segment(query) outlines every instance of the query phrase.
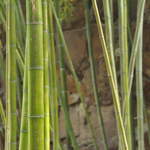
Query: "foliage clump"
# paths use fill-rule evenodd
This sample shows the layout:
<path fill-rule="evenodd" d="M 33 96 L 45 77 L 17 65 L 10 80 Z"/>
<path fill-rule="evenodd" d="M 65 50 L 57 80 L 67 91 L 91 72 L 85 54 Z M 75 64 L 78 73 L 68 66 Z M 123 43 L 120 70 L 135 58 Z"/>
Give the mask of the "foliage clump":
<path fill-rule="evenodd" d="M 66 22 L 71 21 L 72 15 L 73 17 L 74 4 L 74 0 L 61 0 L 59 4 L 60 5 L 59 9 L 60 7 L 60 16 L 59 14 L 60 19 L 62 22 Z"/>

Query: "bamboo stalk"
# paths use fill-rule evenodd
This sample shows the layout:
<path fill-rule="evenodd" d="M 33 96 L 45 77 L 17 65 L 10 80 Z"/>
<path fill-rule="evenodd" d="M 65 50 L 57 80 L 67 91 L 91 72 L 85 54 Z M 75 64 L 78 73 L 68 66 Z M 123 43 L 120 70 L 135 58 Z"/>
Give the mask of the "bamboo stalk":
<path fill-rule="evenodd" d="M 143 71 L 142 67 L 143 69 L 142 63 L 143 63 L 142 59 L 143 55 L 143 32 L 141 29 L 141 32 L 139 42 L 139 49 L 137 53 L 136 64 L 136 87 L 137 109 L 137 132 L 138 146 L 138 150 L 145 150 L 144 139 L 144 105 L 143 88 Z M 138 0 L 140 6 L 140 0 L 139 1 Z"/>
<path fill-rule="evenodd" d="M 143 85 L 142 68 L 142 49 L 143 51 L 142 46 L 142 36 L 141 34 L 141 39 L 139 45 L 139 51 L 137 55 L 136 66 L 136 87 L 137 103 L 137 131 L 138 139 L 137 137 L 138 141 L 138 150 L 143 150 L 145 149 L 144 142 L 144 104 L 143 100 L 144 102 L 143 95 Z"/>
<path fill-rule="evenodd" d="M 59 124 L 58 107 L 58 94 L 57 83 L 57 79 L 56 62 L 56 55 L 54 39 L 54 33 L 53 18 L 51 2 L 53 1 L 49 0 L 49 14 L 50 36 L 50 50 L 49 54 L 50 62 L 50 101 L 51 107 L 50 105 L 51 111 L 52 132 L 53 140 L 53 150 L 60 149 L 59 147 L 60 143 L 59 138 Z"/>
<path fill-rule="evenodd" d="M 27 91 L 28 87 L 28 74 L 27 70 L 28 72 L 27 68 L 28 70 L 28 64 L 27 60 L 28 61 L 27 57 L 28 53 L 27 52 L 27 48 L 26 51 L 25 56 L 26 54 L 25 63 L 25 70 L 24 74 L 23 89 L 23 95 L 22 106 L 21 121 L 20 135 L 19 146 L 19 150 L 26 150 L 26 147 L 28 147 L 28 116 L 27 118 L 28 114 L 28 89 Z"/>
<path fill-rule="evenodd" d="M 43 56 L 43 27 L 42 4 L 41 0 L 37 0 L 35 1 L 31 0 L 27 0 L 27 21 L 27 27 L 29 30 L 29 47 L 28 45 L 29 51 L 29 57 L 28 78 L 28 112 L 29 110 L 28 117 L 28 150 L 34 150 L 36 147 L 36 150 L 44 150 L 44 99 L 43 85 L 44 81 L 44 72 L 43 67 L 44 69 Z"/>
<path fill-rule="evenodd" d="M 108 52 L 110 59 L 111 67 L 113 68 L 112 70 L 116 86 L 118 89 L 117 81 L 116 68 L 115 63 L 114 50 L 114 46 L 113 31 L 113 6 L 112 2 L 113 4 L 112 0 L 103 0 L 104 11 L 105 23 L 105 34 L 106 44 L 108 51 Z"/>
<path fill-rule="evenodd" d="M 6 142 L 8 150 L 16 150 L 17 138 L 17 118 L 16 99 L 16 27 L 15 8 L 15 0 L 8 0 L 7 11 L 7 31 L 6 29 L 7 35 L 7 56 L 7 74 L 6 72 L 7 77 L 6 80 L 7 80 L 6 84 L 7 106 L 7 135 Z"/>
<path fill-rule="evenodd" d="M 28 50 L 29 42 L 29 28 L 27 28 L 26 41 L 25 57 L 25 65 L 23 66 L 24 70 L 23 85 L 23 96 L 22 103 L 21 122 L 20 133 L 19 146 L 19 150 L 25 150 L 28 145 L 28 69 L 29 61 L 28 63 L 29 55 L 29 48 Z M 27 15 L 26 17 L 28 18 L 29 16 Z"/>
<path fill-rule="evenodd" d="M 124 125 L 123 123 L 123 119 L 121 113 L 120 100 L 118 91 L 116 87 L 115 80 L 113 74 L 112 67 L 111 69 L 111 64 L 109 58 L 108 50 L 107 49 L 105 40 L 103 31 L 100 17 L 98 9 L 96 0 L 92 0 L 93 6 L 94 11 L 95 15 L 98 28 L 99 36 L 102 46 L 105 60 L 107 72 L 108 72 L 109 78 L 110 83 L 113 95 L 113 97 L 115 108 L 116 117 L 118 124 L 118 131 L 120 131 L 121 135 L 119 136 L 121 136 L 125 146 L 125 149 L 127 150 L 129 149 L 127 141 L 127 138 Z"/>
<path fill-rule="evenodd" d="M 122 99 L 125 106 L 123 111 L 124 115 L 126 132 L 129 148 L 131 150 L 133 149 L 133 141 L 132 126 L 131 109 L 131 100 L 129 96 L 128 98 L 128 85 L 129 81 L 128 72 L 129 72 L 128 63 L 129 57 L 128 59 L 129 54 L 128 45 L 128 15 L 127 0 L 122 0 L 118 2 L 119 4 L 119 19 L 120 27 L 119 34 L 120 32 L 119 38 L 120 42 L 121 54 L 120 60 L 121 64 L 121 85 Z"/>
<path fill-rule="evenodd" d="M 2 99 L 0 97 L 0 116 L 2 120 L 2 124 L 5 125 L 6 121 L 6 117 L 4 109 L 2 102 Z"/>
<path fill-rule="evenodd" d="M 72 141 L 71 142 L 71 144 L 74 150 L 79 150 L 79 146 L 76 139 L 74 131 L 72 125 L 70 118 L 69 108 L 68 103 L 68 96 L 67 91 L 66 78 L 66 74 L 65 63 L 64 59 L 63 46 L 60 45 L 63 45 L 61 40 L 59 34 L 57 27 L 56 26 L 57 41 L 56 41 L 58 52 L 60 71 L 60 77 L 61 89 L 60 94 L 62 107 L 64 114 L 66 130 L 68 136 L 68 140 Z M 55 6 L 58 18 L 61 18 L 59 17 L 60 15 L 60 5 L 59 7 L 60 1 L 57 0 L 55 3 Z"/>
<path fill-rule="evenodd" d="M 103 145 L 105 150 L 108 150 L 108 145 L 106 135 L 102 113 L 100 106 L 100 99 L 98 95 L 98 91 L 96 78 L 96 71 L 94 61 L 94 59 L 92 45 L 91 32 L 91 28 L 89 12 L 90 12 L 89 7 L 89 0 L 84 0 L 85 10 L 85 16 L 86 26 L 85 24 L 86 28 L 86 36 L 88 48 L 88 52 L 90 64 L 91 74 L 93 90 L 94 96 L 96 103 L 97 114 L 100 130 L 101 133 L 100 134 L 102 137 Z"/>
<path fill-rule="evenodd" d="M 60 37 L 62 41 L 64 49 L 64 51 L 68 60 L 69 65 L 72 73 L 75 80 L 77 90 L 80 96 L 82 106 L 83 110 L 85 113 L 88 124 L 93 140 L 94 145 L 96 149 L 97 150 L 98 150 L 98 146 L 96 142 L 96 139 L 93 126 L 90 120 L 87 109 L 86 108 L 84 101 L 84 97 L 82 92 L 81 91 L 81 86 L 78 78 L 73 65 L 69 52 L 69 51 L 64 38 L 61 26 L 58 18 L 56 12 L 53 2 L 51 2 L 51 4 L 54 16 L 58 27 L 58 32 L 59 30 Z"/>
<path fill-rule="evenodd" d="M 132 48 L 130 61 L 129 66 L 129 90 L 128 94 L 129 92 L 128 96 L 130 96 L 131 92 L 131 91 L 133 80 L 134 71 L 137 54 L 138 50 L 139 43 L 138 45 L 140 39 L 141 33 L 143 22 L 144 12 L 145 4 L 146 0 L 141 0 L 140 2 L 139 0 L 138 7 L 137 18 L 136 29 L 134 37 L 133 42 Z"/>
<path fill-rule="evenodd" d="M 48 56 L 49 50 L 49 34 L 48 13 L 48 2 L 47 0 L 43 0 L 42 4 L 43 6 L 43 24 L 44 22 L 43 31 L 43 41 L 44 57 L 44 111 L 45 117 L 44 124 L 45 122 L 44 128 L 45 126 L 44 131 L 44 136 L 45 146 L 44 150 L 50 150 L 50 109 L 49 96 L 50 98 L 49 89 L 49 54 Z"/>

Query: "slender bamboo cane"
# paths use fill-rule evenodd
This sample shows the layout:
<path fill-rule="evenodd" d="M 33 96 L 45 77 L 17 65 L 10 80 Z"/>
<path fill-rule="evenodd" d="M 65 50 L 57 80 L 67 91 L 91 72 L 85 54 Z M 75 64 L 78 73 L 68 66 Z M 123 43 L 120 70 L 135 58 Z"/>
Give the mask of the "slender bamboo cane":
<path fill-rule="evenodd" d="M 138 150 L 143 150 L 145 149 L 144 142 L 144 106 L 143 89 L 143 77 L 142 73 L 143 73 L 142 69 L 142 65 L 143 49 L 143 32 L 141 29 L 141 36 L 139 42 L 139 49 L 137 53 L 136 66 L 136 88 L 137 104 L 137 128 Z M 141 0 L 137 1 L 140 2 L 140 1 Z"/>
<path fill-rule="evenodd" d="M 136 89 L 137 93 L 136 91 L 137 99 L 137 127 L 138 143 L 138 150 L 143 150 L 145 149 L 144 142 L 144 105 L 143 100 L 144 102 L 143 95 L 143 84 L 142 69 L 142 38 L 141 38 L 139 46 L 139 51 L 137 55 L 136 70 Z"/>
<path fill-rule="evenodd" d="M 121 85 L 122 99 L 124 103 L 125 106 L 123 107 L 125 108 L 123 113 L 125 113 L 125 122 L 126 132 L 129 148 L 130 149 L 132 150 L 133 148 L 133 140 L 132 127 L 131 110 L 131 100 L 129 96 L 128 98 L 128 85 L 129 81 L 128 74 L 129 70 L 128 65 L 128 54 L 129 56 L 128 47 L 128 14 L 127 9 L 128 11 L 127 4 L 127 0 L 122 0 L 118 2 L 119 4 L 119 9 L 120 31 L 119 39 L 120 41 L 121 55 L 120 59 L 121 63 Z"/>
<path fill-rule="evenodd" d="M 23 98 L 22 107 L 21 122 L 20 135 L 19 146 L 19 150 L 26 150 L 26 147 L 28 147 L 28 116 L 27 118 L 28 114 L 28 89 L 27 91 L 28 87 L 28 71 L 27 73 L 28 69 L 27 71 L 28 67 L 28 58 L 27 60 L 28 56 L 27 58 L 28 52 L 27 54 L 28 49 L 26 49 L 25 56 L 26 54 L 25 63 L 25 70 L 24 74 L 23 89 Z"/>
<path fill-rule="evenodd" d="M 61 26 L 58 18 L 56 12 L 53 2 L 51 2 L 53 12 L 58 28 L 58 29 L 60 36 L 61 39 L 63 44 L 64 50 L 65 53 L 69 63 L 71 71 L 75 80 L 77 90 L 80 96 L 82 106 L 83 110 L 85 113 L 89 128 L 90 129 L 93 140 L 93 142 L 95 146 L 96 150 L 98 150 L 98 146 L 96 142 L 96 138 L 93 126 L 90 120 L 87 109 L 86 108 L 84 101 L 84 97 L 82 92 L 81 91 L 81 86 L 78 78 L 73 65 L 69 52 L 69 51 L 64 38 Z"/>
<path fill-rule="evenodd" d="M 48 3 L 49 1 L 49 20 L 50 24 L 49 22 L 50 28 L 50 50 L 49 54 L 50 62 L 50 94 L 51 114 L 52 128 L 53 144 L 53 150 L 60 149 L 59 146 L 60 145 L 59 138 L 59 125 L 58 121 L 59 123 L 58 114 L 58 96 L 57 81 L 56 64 L 56 55 L 54 39 L 54 33 L 53 18 L 51 2 L 53 1 L 49 0 Z"/>
<path fill-rule="evenodd" d="M 16 150 L 17 138 L 17 119 L 16 100 L 16 27 L 15 8 L 15 0 L 8 0 L 7 11 L 7 31 L 6 29 L 7 35 L 7 75 L 6 89 L 7 95 L 7 135 L 7 146 L 8 150 Z"/>
<path fill-rule="evenodd" d="M 29 46 L 28 44 L 29 52 L 29 57 L 28 78 L 28 112 L 29 110 L 28 117 L 28 150 L 34 150 L 36 147 L 36 150 L 44 150 L 44 94 L 43 90 L 44 76 L 44 72 L 43 67 L 44 69 L 43 56 L 43 30 L 42 1 L 40 0 L 27 0 L 27 21 L 27 27 L 29 31 Z"/>
<path fill-rule="evenodd" d="M 43 0 L 42 5 L 43 3 L 43 24 L 44 22 L 43 31 L 43 38 L 44 42 L 43 40 L 44 57 L 44 112 L 45 116 L 44 135 L 45 146 L 44 150 L 50 150 L 50 110 L 49 95 L 50 97 L 49 92 L 49 55 L 48 57 L 49 49 L 49 34 L 48 13 L 48 2 L 47 0 Z"/>
<path fill-rule="evenodd" d="M 116 68 L 115 63 L 114 50 L 114 46 L 113 31 L 113 6 L 112 2 L 113 4 L 112 0 L 103 0 L 104 11 L 105 21 L 105 34 L 106 44 L 108 51 L 109 56 L 110 58 L 110 62 L 113 69 L 112 69 L 115 82 L 117 88 L 118 88 L 117 81 Z"/>
<path fill-rule="evenodd" d="M 2 120 L 2 124 L 5 125 L 6 121 L 6 117 L 4 109 L 2 102 L 2 99 L 0 97 L 0 116 Z"/>
<path fill-rule="evenodd" d="M 137 18 L 136 29 L 134 37 L 133 42 L 132 48 L 130 61 L 129 66 L 129 89 L 128 96 L 130 96 L 132 86 L 133 80 L 134 71 L 135 65 L 137 54 L 139 44 L 138 44 L 140 39 L 141 33 L 143 22 L 144 12 L 145 4 L 146 0 L 141 0 L 140 2 L 139 0 L 138 7 Z"/>
<path fill-rule="evenodd" d="M 89 12 L 90 12 L 89 7 L 89 0 L 85 0 L 84 2 L 85 8 L 85 13 L 86 29 L 86 36 L 88 48 L 89 59 L 90 63 L 91 73 L 92 82 L 93 88 L 94 96 L 96 103 L 97 114 L 99 123 L 100 131 L 101 131 L 100 135 L 102 136 L 102 139 L 104 147 L 105 150 L 108 150 L 108 147 L 106 135 L 104 125 L 102 113 L 100 106 L 100 99 L 98 95 L 98 91 L 96 78 L 96 72 L 95 68 L 93 52 L 92 45 L 91 32 L 91 28 Z"/>
<path fill-rule="evenodd" d="M 101 21 L 98 9 L 96 0 L 92 0 L 93 6 L 94 11 L 95 15 L 98 28 L 99 35 L 103 49 L 104 56 L 107 70 L 108 74 L 110 78 L 109 78 L 112 91 L 113 95 L 113 97 L 115 108 L 116 117 L 118 124 L 118 130 L 119 130 L 121 134 L 120 136 L 121 136 L 125 146 L 125 149 L 127 150 L 129 149 L 128 146 L 126 134 L 125 129 L 123 122 L 123 119 L 121 113 L 120 100 L 118 91 L 115 84 L 115 80 L 113 74 L 110 61 L 109 58 L 108 51 L 106 45 L 106 43 L 104 37 Z"/>
<path fill-rule="evenodd" d="M 28 69 L 29 61 L 28 63 L 29 57 L 29 51 L 28 53 L 29 49 L 28 50 L 29 42 L 29 28 L 27 28 L 26 41 L 25 57 L 25 65 L 23 66 L 24 70 L 23 85 L 23 93 L 22 106 L 21 121 L 20 133 L 19 146 L 19 150 L 25 150 L 28 145 Z M 27 15 L 26 17 L 28 18 L 29 16 Z"/>
<path fill-rule="evenodd" d="M 68 102 L 67 88 L 66 81 L 66 75 L 65 70 L 66 72 L 65 65 L 64 56 L 62 42 L 60 38 L 59 33 L 57 28 L 56 26 L 57 38 L 57 46 L 59 57 L 60 73 L 61 89 L 59 90 L 61 90 L 60 94 L 62 107 L 64 114 L 66 130 L 68 137 L 68 141 L 70 138 L 71 144 L 74 150 L 79 150 L 79 146 L 76 140 L 75 134 L 74 132 L 70 118 L 70 116 Z M 59 18 L 60 14 L 60 5 L 59 7 L 60 1 L 58 0 L 55 2 L 55 6 L 58 18 Z"/>

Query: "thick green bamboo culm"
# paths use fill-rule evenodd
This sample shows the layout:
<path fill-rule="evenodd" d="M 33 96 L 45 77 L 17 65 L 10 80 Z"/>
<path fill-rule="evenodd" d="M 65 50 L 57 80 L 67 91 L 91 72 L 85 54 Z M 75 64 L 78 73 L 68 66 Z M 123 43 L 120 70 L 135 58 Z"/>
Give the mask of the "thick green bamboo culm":
<path fill-rule="evenodd" d="M 48 0 L 44 0 L 42 1 L 43 9 L 43 25 L 44 23 L 43 30 L 43 42 L 44 58 L 44 114 L 45 118 L 44 123 L 45 123 L 44 126 L 44 137 L 45 145 L 44 150 L 50 150 L 50 104 L 49 102 L 50 98 L 49 100 L 50 95 L 49 90 L 50 90 L 49 85 L 49 52 L 50 48 L 49 43 L 49 30 L 48 13 Z"/>
<path fill-rule="evenodd" d="M 105 60 L 107 72 L 109 76 L 109 79 L 112 91 L 114 103 L 115 110 L 118 127 L 118 130 L 121 134 L 120 135 L 122 139 L 125 146 L 125 149 L 127 150 L 129 149 L 127 141 L 127 138 L 124 125 L 123 122 L 122 114 L 121 113 L 120 100 L 119 95 L 117 87 L 116 89 L 115 81 L 112 70 L 111 65 L 109 58 L 108 50 L 107 49 L 105 40 L 100 17 L 97 4 L 96 0 L 92 0 L 93 7 L 95 15 L 98 28 L 99 36 L 102 46 Z"/>
<path fill-rule="evenodd" d="M 89 14 L 90 10 L 89 8 L 90 8 L 89 2 L 91 1 L 87 0 L 84 0 L 85 12 L 86 32 L 86 36 L 88 48 L 88 52 L 90 64 L 91 72 L 91 76 L 93 88 L 94 97 L 96 102 L 96 106 L 98 119 L 99 123 L 100 131 L 101 133 L 100 134 L 102 137 L 104 148 L 106 150 L 108 150 L 108 146 L 107 141 L 106 134 L 104 126 L 103 118 L 100 104 L 100 97 L 98 96 L 98 92 L 96 77 L 96 72 L 93 53 L 92 42 L 91 35 L 91 31 L 90 16 L 89 17 L 90 13 Z"/>
<path fill-rule="evenodd" d="M 7 106 L 7 123 L 6 127 L 7 133 L 6 137 L 7 149 L 10 150 L 16 150 L 17 142 L 17 118 L 16 99 L 16 27 L 15 8 L 16 4 L 15 6 L 16 1 L 14 0 L 8 0 L 7 3 L 7 25 L 6 33 L 7 45 L 7 65 L 6 82 L 7 86 L 6 84 Z"/>
<path fill-rule="evenodd" d="M 44 59 L 43 52 L 43 24 L 42 5 L 42 1 L 40 0 L 27 0 L 27 7 L 26 11 L 28 16 L 26 21 L 27 25 L 27 30 L 29 30 L 28 39 L 29 37 L 29 46 L 28 44 L 29 51 L 29 55 L 28 76 L 28 146 L 27 150 L 34 150 L 36 147 L 36 150 L 44 150 L 44 94 L 43 90 L 44 84 L 44 64 L 43 57 Z"/>

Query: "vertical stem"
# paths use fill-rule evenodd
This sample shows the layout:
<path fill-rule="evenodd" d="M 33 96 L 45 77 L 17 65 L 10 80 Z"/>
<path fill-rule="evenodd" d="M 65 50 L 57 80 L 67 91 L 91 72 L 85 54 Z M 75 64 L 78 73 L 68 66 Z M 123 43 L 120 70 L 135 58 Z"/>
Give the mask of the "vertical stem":
<path fill-rule="evenodd" d="M 128 16 L 127 9 L 128 11 L 127 4 L 127 0 L 121 0 L 117 3 L 119 3 L 119 18 L 120 28 L 119 33 L 120 33 L 119 37 L 120 43 L 121 55 L 120 59 L 121 63 L 121 85 L 122 99 L 124 103 L 124 112 L 122 113 L 125 113 L 125 122 L 126 132 L 129 148 L 131 150 L 132 150 L 133 146 L 133 140 L 132 129 L 131 112 L 131 101 L 129 96 L 128 98 L 128 87 L 129 79 L 128 74 L 129 70 L 128 65 Z"/>
<path fill-rule="evenodd" d="M 7 146 L 8 150 L 16 150 L 17 138 L 16 139 L 17 125 L 17 118 L 16 99 L 16 27 L 15 8 L 15 0 L 8 0 L 7 3 L 8 1 L 7 11 L 8 9 L 7 16 L 7 53 L 7 83 L 6 87 L 7 87 L 6 91 L 7 99 L 7 136 Z"/>
<path fill-rule="evenodd" d="M 91 26 L 90 21 L 89 10 L 90 12 L 89 5 L 89 0 L 84 0 L 85 9 L 85 13 L 86 29 L 86 36 L 88 48 L 89 59 L 90 63 L 91 73 L 92 82 L 93 88 L 94 96 L 96 103 L 97 114 L 99 123 L 100 131 L 101 133 L 100 134 L 102 137 L 102 139 L 104 147 L 105 150 L 108 150 L 108 147 L 106 135 L 104 125 L 102 113 L 100 106 L 100 101 L 98 95 L 98 90 L 96 82 L 97 82 L 96 79 L 96 73 L 93 55 L 92 43 L 91 34 Z"/>
<path fill-rule="evenodd" d="M 49 49 L 49 34 L 48 13 L 48 2 L 47 0 L 43 0 L 42 5 L 43 3 L 43 24 L 44 22 L 43 31 L 43 42 L 44 58 L 44 113 L 45 117 L 44 124 L 45 122 L 44 127 L 45 127 L 44 130 L 44 136 L 45 146 L 44 150 L 49 150 L 50 148 L 50 110 L 49 106 L 50 108 L 49 98 L 50 94 L 49 96 L 49 55 L 48 57 Z"/>
<path fill-rule="evenodd" d="M 53 0 L 49 0 L 49 13 L 50 29 L 50 50 L 49 54 L 50 60 L 50 93 L 51 115 L 52 119 L 51 117 L 52 122 L 53 144 L 53 150 L 59 150 L 59 125 L 58 121 L 59 123 L 58 114 L 58 96 L 57 83 L 57 79 L 56 62 L 56 54 L 54 40 L 54 32 L 53 19 L 52 10 L 51 1 Z"/>
<path fill-rule="evenodd" d="M 62 41 L 59 34 L 58 27 L 57 25 L 56 29 L 57 35 L 57 46 L 59 58 L 60 71 L 60 75 L 61 91 L 60 96 L 61 98 L 62 108 L 64 112 L 64 116 L 65 120 L 66 131 L 68 135 L 68 140 L 70 140 L 73 148 L 75 150 L 79 150 L 79 148 L 75 135 L 72 125 L 70 118 L 70 116 L 68 102 L 67 88 L 66 81 L 66 74 L 65 70 L 66 72 L 65 65 L 65 57 L 63 49 L 64 48 L 62 43 Z M 58 0 L 55 2 L 55 6 L 57 13 L 58 18 L 60 14 L 59 9 L 60 11 L 59 4 L 59 0 Z"/>
<path fill-rule="evenodd" d="M 125 145 L 125 149 L 128 150 L 127 136 L 126 135 L 125 128 L 123 122 L 123 118 L 122 118 L 120 102 L 119 93 L 117 88 L 116 87 L 115 80 L 114 78 L 112 69 L 110 60 L 107 48 L 102 27 L 101 19 L 99 13 L 97 4 L 96 0 L 92 0 L 94 12 L 95 14 L 97 24 L 99 36 L 100 41 L 102 45 L 104 55 L 106 66 L 107 72 L 109 76 L 109 80 L 113 96 L 115 110 L 117 122 L 118 124 L 118 131 L 122 134 L 118 135 L 121 136 L 124 144 Z"/>
<path fill-rule="evenodd" d="M 71 71 L 75 80 L 76 88 L 77 88 L 77 92 L 79 93 L 83 110 L 85 112 L 86 120 L 87 118 L 87 123 L 91 133 L 93 139 L 93 143 L 96 149 L 97 150 L 98 150 L 98 144 L 96 142 L 96 138 L 93 126 L 89 117 L 89 114 L 86 108 L 84 101 L 84 96 L 82 92 L 81 91 L 81 85 L 78 78 L 73 65 L 69 52 L 69 51 L 64 38 L 61 26 L 58 18 L 57 15 L 53 2 L 51 2 L 53 12 L 58 28 L 58 32 L 59 30 L 60 37 L 62 41 L 64 49 L 64 51 L 68 60 L 68 62 L 70 66 Z"/>
<path fill-rule="evenodd" d="M 28 78 L 28 99 L 29 99 L 28 103 L 28 107 L 29 115 L 28 113 L 29 120 L 28 118 L 29 129 L 28 140 L 29 143 L 28 150 L 34 150 L 36 147 L 36 150 L 44 150 L 44 96 L 43 91 L 44 75 L 43 66 L 44 68 L 43 61 L 43 32 L 42 5 L 41 0 L 27 0 L 27 15 L 30 17 L 27 17 L 27 28 L 29 28 L 29 57 Z"/>
<path fill-rule="evenodd" d="M 135 65 L 137 54 L 139 46 L 139 42 L 141 34 L 141 31 L 143 27 L 143 22 L 144 12 L 145 4 L 146 0 L 140 0 L 138 3 L 137 19 L 136 25 L 136 29 L 133 41 L 132 49 L 131 54 L 129 66 L 129 90 L 128 95 L 130 98 L 131 91 L 133 80 Z"/>
<path fill-rule="evenodd" d="M 28 34 L 29 28 L 27 28 L 26 41 L 25 57 L 24 73 L 23 82 L 23 94 L 22 105 L 21 120 L 20 136 L 19 143 L 19 150 L 26 150 L 26 147 L 28 147 L 28 132 L 29 134 L 28 127 L 28 114 L 29 116 L 28 111 L 28 75 L 29 59 L 29 51 L 28 53 L 29 49 L 28 50 L 29 42 L 29 32 Z M 29 17 L 28 15 L 27 18 Z"/>
<path fill-rule="evenodd" d="M 139 49 L 137 53 L 136 66 L 136 88 L 137 104 L 137 132 L 138 146 L 138 150 L 143 150 L 145 149 L 144 142 L 144 106 L 143 89 L 143 74 L 142 67 L 143 69 L 142 65 L 143 49 L 143 32 L 141 28 L 141 36 L 139 42 Z M 140 0 L 139 1 L 140 3 Z"/>
<path fill-rule="evenodd" d="M 139 44 L 139 51 L 137 55 L 136 66 L 136 87 L 137 103 L 137 131 L 138 139 L 137 137 L 138 141 L 138 150 L 142 150 L 146 149 L 144 147 L 144 104 L 143 100 L 144 102 L 143 95 L 143 84 L 142 67 L 142 49 L 143 51 L 142 46 L 142 36 Z"/>
<path fill-rule="evenodd" d="M 105 35 L 106 43 L 108 51 L 108 52 L 110 59 L 111 67 L 113 68 L 112 70 L 116 86 L 118 89 L 117 81 L 116 68 L 115 63 L 114 50 L 114 46 L 113 31 L 113 6 L 112 2 L 113 4 L 112 0 L 103 0 L 104 11 L 105 21 Z"/>

